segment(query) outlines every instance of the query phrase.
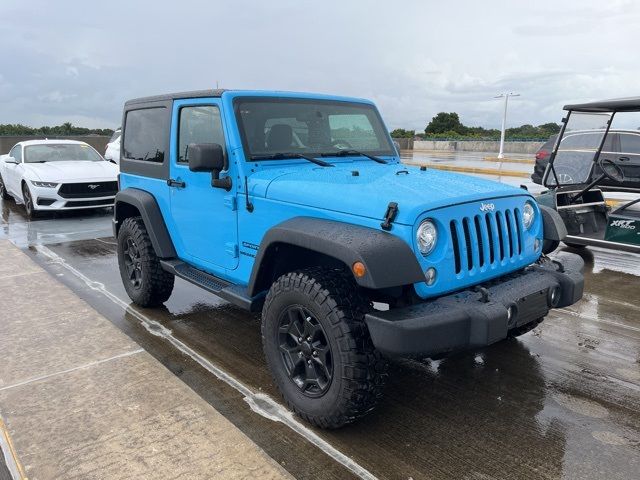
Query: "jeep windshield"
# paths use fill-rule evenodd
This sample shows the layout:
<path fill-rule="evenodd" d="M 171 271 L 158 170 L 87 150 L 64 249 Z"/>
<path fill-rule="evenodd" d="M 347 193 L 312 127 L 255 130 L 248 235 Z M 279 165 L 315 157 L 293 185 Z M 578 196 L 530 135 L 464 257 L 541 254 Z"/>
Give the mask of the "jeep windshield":
<path fill-rule="evenodd" d="M 88 145 L 80 144 L 41 144 L 37 145 L 26 146 L 24 159 L 26 163 L 41 163 L 57 161 L 102 161 L 103 159 L 93 148 Z"/>
<path fill-rule="evenodd" d="M 571 112 L 567 121 L 564 131 L 548 169 L 545 185 L 550 186 L 576 185 L 585 184 L 589 182 L 596 158 L 606 132 L 611 115 L 610 113 L 597 113 Z"/>
<path fill-rule="evenodd" d="M 395 152 L 378 112 L 374 106 L 365 103 L 287 98 L 259 98 L 239 98 L 234 105 L 246 156 L 252 160 L 265 160 L 299 158 L 302 154 L 308 157 L 331 156 L 394 156 Z"/>

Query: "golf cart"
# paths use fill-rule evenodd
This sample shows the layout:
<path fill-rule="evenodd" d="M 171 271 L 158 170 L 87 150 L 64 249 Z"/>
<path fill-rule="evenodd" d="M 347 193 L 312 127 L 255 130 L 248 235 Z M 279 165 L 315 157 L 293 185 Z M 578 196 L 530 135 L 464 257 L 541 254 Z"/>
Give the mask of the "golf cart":
<path fill-rule="evenodd" d="M 549 189 L 536 198 L 539 203 L 556 209 L 565 223 L 568 234 L 564 242 L 571 247 L 597 246 L 640 253 L 640 187 L 637 187 L 640 175 L 635 154 L 609 155 L 603 150 L 614 116 L 631 112 L 640 112 L 640 97 L 594 102 L 564 106 L 568 113 L 562 121 L 562 127 L 543 177 L 543 184 Z M 603 191 L 637 194 L 636 198 L 612 210 L 606 203 Z M 566 141 L 577 131 L 581 132 L 581 143 Z M 633 160 L 628 157 L 634 155 Z"/>

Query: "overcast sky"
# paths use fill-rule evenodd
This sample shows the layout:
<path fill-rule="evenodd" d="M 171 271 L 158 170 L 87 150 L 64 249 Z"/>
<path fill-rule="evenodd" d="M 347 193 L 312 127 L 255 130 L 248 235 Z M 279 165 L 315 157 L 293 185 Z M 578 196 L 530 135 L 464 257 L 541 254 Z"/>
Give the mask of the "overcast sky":
<path fill-rule="evenodd" d="M 34 126 L 58 124 L 67 121 L 86 127 L 116 127 L 119 123 L 123 101 L 131 97 L 209 87 L 268 89 L 323 92 L 372 98 L 378 105 L 389 126 L 422 129 L 438 111 L 457 111 L 465 124 L 498 127 L 501 120 L 501 103 L 491 97 L 506 90 L 522 94 L 510 103 L 509 125 L 560 121 L 562 104 L 578 101 L 639 95 L 640 2 L 629 0 L 444 1 L 284 0 L 182 0 L 170 3 L 157 0 L 95 2 L 68 0 L 1 0 L 0 5 L 0 123 L 22 123 Z"/>

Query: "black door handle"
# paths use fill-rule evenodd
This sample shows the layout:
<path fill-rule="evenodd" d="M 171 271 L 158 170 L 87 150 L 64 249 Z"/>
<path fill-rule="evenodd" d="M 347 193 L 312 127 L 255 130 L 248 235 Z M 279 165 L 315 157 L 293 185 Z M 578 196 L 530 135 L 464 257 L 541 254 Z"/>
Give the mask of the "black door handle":
<path fill-rule="evenodd" d="M 186 183 L 184 181 L 180 181 L 172 179 L 168 179 L 167 181 L 167 185 L 170 187 L 184 188 L 186 187 Z"/>

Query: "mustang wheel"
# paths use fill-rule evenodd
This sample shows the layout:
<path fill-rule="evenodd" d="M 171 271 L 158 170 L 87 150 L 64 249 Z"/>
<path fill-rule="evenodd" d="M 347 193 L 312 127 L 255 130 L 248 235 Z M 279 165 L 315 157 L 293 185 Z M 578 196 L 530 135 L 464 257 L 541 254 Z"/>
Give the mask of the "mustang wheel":
<path fill-rule="evenodd" d="M 147 231 L 141 217 L 130 217 L 125 220 L 119 230 L 117 244 L 118 263 L 121 276 L 125 289 L 130 298 L 137 304 L 144 307 L 152 307 L 163 303 L 170 297 L 174 284 L 174 276 L 163 270 L 153 248 Z"/>
<path fill-rule="evenodd" d="M 11 198 L 11 197 L 7 190 L 3 180 L 1 176 L 0 177 L 0 198 L 4 199 L 2 200 L 7 200 Z"/>
<path fill-rule="evenodd" d="M 34 219 L 37 217 L 38 213 L 35 208 L 31 194 L 27 185 L 23 182 L 22 189 L 23 197 L 23 201 L 25 208 L 26 214 L 29 219 Z"/>
<path fill-rule="evenodd" d="M 303 418 L 315 425 L 326 428 L 336 428 L 352 422 L 372 410 L 381 396 L 386 377 L 387 363 L 374 348 L 364 321 L 364 314 L 369 307 L 368 301 L 362 297 L 353 279 L 343 272 L 317 268 L 282 275 L 272 286 L 265 300 L 262 318 L 262 334 L 265 357 L 279 389 L 289 406 Z"/>

